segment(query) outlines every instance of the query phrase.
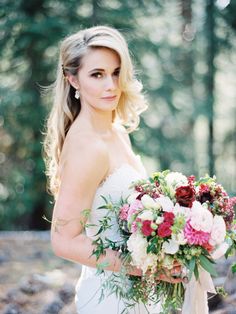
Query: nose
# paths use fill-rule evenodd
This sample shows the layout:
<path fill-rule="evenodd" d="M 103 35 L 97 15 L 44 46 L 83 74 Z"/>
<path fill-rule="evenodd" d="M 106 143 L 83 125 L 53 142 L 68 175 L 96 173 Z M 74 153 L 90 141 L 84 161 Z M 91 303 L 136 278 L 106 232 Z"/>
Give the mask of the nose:
<path fill-rule="evenodd" d="M 105 86 L 106 90 L 115 90 L 116 88 L 116 84 L 117 86 L 116 80 L 110 75 L 108 75 L 106 79 L 106 81 Z"/>

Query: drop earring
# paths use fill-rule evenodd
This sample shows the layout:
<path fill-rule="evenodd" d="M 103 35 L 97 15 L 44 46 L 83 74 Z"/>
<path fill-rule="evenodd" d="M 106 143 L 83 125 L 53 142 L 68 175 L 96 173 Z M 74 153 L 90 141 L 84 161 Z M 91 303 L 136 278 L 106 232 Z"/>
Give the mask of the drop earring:
<path fill-rule="evenodd" d="M 78 99 L 79 99 L 80 95 L 79 91 L 77 89 L 75 93 L 75 98 Z"/>

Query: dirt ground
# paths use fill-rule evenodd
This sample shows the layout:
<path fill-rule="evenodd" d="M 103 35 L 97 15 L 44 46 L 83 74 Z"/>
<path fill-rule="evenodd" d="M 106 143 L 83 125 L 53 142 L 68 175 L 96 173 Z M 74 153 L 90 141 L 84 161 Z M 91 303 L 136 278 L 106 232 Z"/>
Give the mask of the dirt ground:
<path fill-rule="evenodd" d="M 74 302 L 74 287 L 80 275 L 81 267 L 74 263 L 62 260 L 54 255 L 51 249 L 49 236 L 49 232 L 0 232 L 0 314 L 76 314 Z M 228 272 L 229 262 L 221 261 L 217 265 L 220 276 L 214 280 L 217 286 L 224 284 L 230 294 L 223 300 L 219 297 L 215 297 L 210 300 L 210 314 L 236 314 L 236 276 L 229 276 Z"/>
<path fill-rule="evenodd" d="M 39 232 L 35 233 L 29 232 L 22 232 L 18 233 L 4 233 L 0 234 L 0 313 L 5 314 L 54 314 L 58 313 L 65 314 L 75 314 L 74 295 L 74 287 L 80 275 L 80 266 L 74 263 L 65 261 L 55 256 L 52 251 L 50 245 L 48 232 Z"/>

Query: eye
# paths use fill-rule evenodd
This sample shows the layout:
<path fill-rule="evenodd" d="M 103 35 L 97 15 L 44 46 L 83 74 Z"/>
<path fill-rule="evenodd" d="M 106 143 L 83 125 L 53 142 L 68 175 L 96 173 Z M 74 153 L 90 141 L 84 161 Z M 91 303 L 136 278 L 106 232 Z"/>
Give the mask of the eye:
<path fill-rule="evenodd" d="M 114 74 L 112 75 L 119 76 L 120 72 L 120 69 L 118 69 L 113 73 Z"/>
<path fill-rule="evenodd" d="M 92 74 L 91 75 L 91 76 L 97 78 L 101 78 L 102 77 L 102 73 L 100 72 L 96 72 Z"/>

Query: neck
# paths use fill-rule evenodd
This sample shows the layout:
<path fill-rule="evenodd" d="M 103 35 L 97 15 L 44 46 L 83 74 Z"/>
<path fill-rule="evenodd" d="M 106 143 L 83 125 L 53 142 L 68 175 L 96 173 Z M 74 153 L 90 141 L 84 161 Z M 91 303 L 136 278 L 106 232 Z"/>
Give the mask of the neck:
<path fill-rule="evenodd" d="M 86 123 L 88 128 L 90 128 L 96 132 L 97 133 L 103 135 L 110 135 L 112 132 L 113 127 L 112 124 L 112 111 L 104 111 L 95 109 L 90 107 L 82 106 L 81 111 L 79 115 L 81 119 L 83 119 L 85 123 Z"/>

